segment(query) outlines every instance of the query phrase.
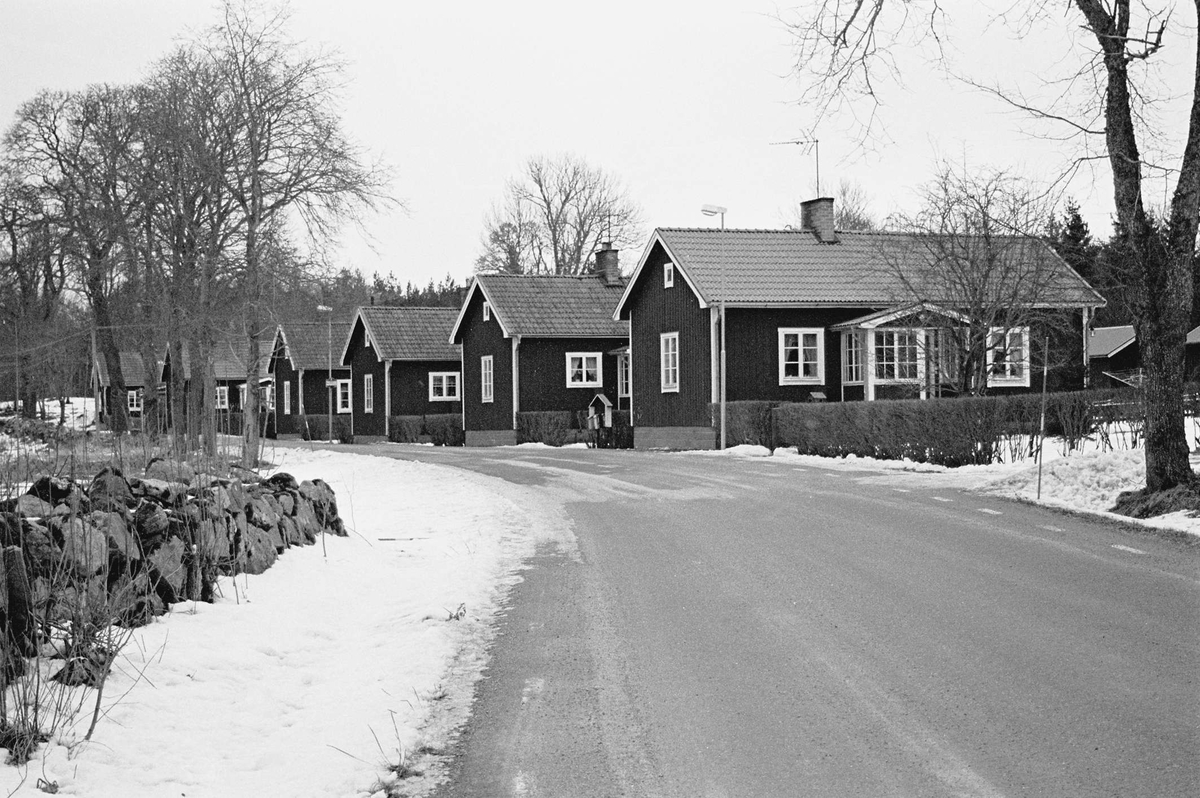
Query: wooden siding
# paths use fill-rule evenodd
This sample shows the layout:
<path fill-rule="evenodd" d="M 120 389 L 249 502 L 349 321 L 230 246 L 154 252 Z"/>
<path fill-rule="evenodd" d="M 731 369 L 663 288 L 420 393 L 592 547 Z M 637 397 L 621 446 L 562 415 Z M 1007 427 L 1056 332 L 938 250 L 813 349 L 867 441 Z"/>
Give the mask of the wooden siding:
<path fill-rule="evenodd" d="M 475 292 L 463 320 L 459 335 L 463 350 L 463 405 L 465 430 L 513 430 L 512 401 L 512 341 L 504 337 L 495 313 L 487 323 L 482 320 L 482 292 Z M 481 356 L 493 356 L 493 400 L 490 404 L 481 402 Z"/>
<path fill-rule="evenodd" d="M 710 424 L 711 369 L 710 313 L 703 307 L 677 267 L 672 288 L 663 288 L 663 263 L 669 259 L 660 244 L 656 244 L 630 293 L 625 316 L 631 323 L 631 353 L 633 426 L 668 427 L 706 426 Z M 679 332 L 679 392 L 663 393 L 660 387 L 660 333 Z"/>
<path fill-rule="evenodd" d="M 391 364 L 390 372 L 391 392 L 391 416 L 409 415 L 462 414 L 462 401 L 429 401 L 429 373 L 434 372 L 460 372 L 462 364 L 458 361 L 403 361 L 393 360 Z M 460 397 L 465 389 L 460 383 Z"/>
<path fill-rule="evenodd" d="M 384 363 L 378 359 L 374 347 L 370 346 L 360 319 L 352 330 L 344 361 L 349 364 L 352 375 L 351 388 L 351 403 L 354 435 L 385 436 L 386 413 L 384 407 Z M 372 392 L 373 410 L 369 413 L 365 411 L 366 397 L 364 390 L 364 377 L 367 373 L 373 376 L 373 388 Z"/>
<path fill-rule="evenodd" d="M 269 365 L 269 371 L 274 381 L 276 398 L 274 414 L 275 422 L 274 428 L 277 435 L 295 435 L 301 433 L 298 402 L 299 374 L 284 355 L 282 342 L 277 340 L 277 344 L 273 351 Z M 285 414 L 285 403 L 283 393 L 286 387 L 291 394 L 290 414 Z"/>
<path fill-rule="evenodd" d="M 520 411 L 531 411 L 586 410 L 597 393 L 605 393 L 615 404 L 617 396 L 617 357 L 608 353 L 627 344 L 626 338 L 527 338 L 521 341 L 519 354 L 520 368 Z M 602 387 L 568 387 L 566 383 L 566 356 L 567 352 L 600 353 L 602 363 Z"/>

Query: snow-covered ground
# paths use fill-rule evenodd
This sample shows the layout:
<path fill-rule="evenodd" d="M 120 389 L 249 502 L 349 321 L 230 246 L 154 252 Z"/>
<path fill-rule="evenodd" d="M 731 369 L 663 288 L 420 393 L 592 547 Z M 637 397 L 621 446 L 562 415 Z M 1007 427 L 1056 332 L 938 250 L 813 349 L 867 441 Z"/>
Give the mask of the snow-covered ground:
<path fill-rule="evenodd" d="M 319 477 L 332 484 L 351 535 L 288 553 L 264 576 L 223 579 L 216 604 L 178 604 L 172 613 L 136 633 L 106 688 L 103 717 L 91 742 L 81 741 L 90 717 L 42 748 L 26 768 L 0 767 L 0 795 L 39 796 L 38 778 L 67 795 L 228 797 L 247 796 L 381 796 L 389 767 L 405 759 L 423 769 L 465 714 L 506 589 L 519 580 L 522 563 L 543 543 L 573 548 L 569 520 L 533 490 L 445 467 L 353 454 L 351 446 L 339 451 L 277 450 L 278 467 L 301 479 Z M 1037 466 L 1033 462 L 956 469 L 856 458 L 832 460 L 737 446 L 717 457 L 762 457 L 784 466 L 801 464 L 1001 493 L 1031 499 L 1036 492 Z M 1084 511 L 1104 511 L 1119 491 L 1137 487 L 1143 478 L 1141 450 L 1057 456 L 1045 464 L 1042 502 Z M 1198 518 L 1178 518 L 1156 523 L 1200 532 Z"/>

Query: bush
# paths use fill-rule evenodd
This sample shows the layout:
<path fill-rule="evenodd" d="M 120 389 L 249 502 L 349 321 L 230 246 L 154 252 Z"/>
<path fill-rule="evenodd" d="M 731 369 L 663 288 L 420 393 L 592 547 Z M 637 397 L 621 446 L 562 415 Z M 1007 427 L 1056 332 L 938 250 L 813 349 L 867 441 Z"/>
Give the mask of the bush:
<path fill-rule="evenodd" d="M 774 448 L 775 437 L 772 410 L 780 403 L 764 401 L 739 401 L 726 403 L 726 442 L 728 447 L 745 444 L 759 445 Z M 710 408 L 719 446 L 720 414 L 720 404 L 711 404 Z"/>
<path fill-rule="evenodd" d="M 462 427 L 462 416 L 458 414 L 440 414 L 424 416 L 424 428 L 432 443 L 439 446 L 465 446 L 465 433 Z"/>
<path fill-rule="evenodd" d="M 397 443 L 415 443 L 419 441 L 424 429 L 424 417 L 417 415 L 407 415 L 405 416 L 393 416 L 389 418 L 388 427 L 388 440 Z"/>
<path fill-rule="evenodd" d="M 809 403 L 780 405 L 772 410 L 775 445 L 796 447 L 800 453 L 824 456 L 866 456 L 884 459 L 907 459 L 949 466 L 992 463 L 1003 458 L 1015 459 L 1035 453 L 1042 412 L 1042 395 L 1034 393 L 930 400 L 904 400 L 818 404 Z M 1083 440 L 1098 436 L 1102 446 L 1110 449 L 1109 428 L 1119 421 L 1139 431 L 1143 410 L 1135 391 L 1083 391 L 1046 395 L 1046 434 L 1061 437 L 1069 448 L 1077 448 Z M 751 407 L 738 412 L 739 424 L 762 424 Z M 728 424 L 732 431 L 735 414 L 731 413 Z M 739 435 L 747 433 L 739 426 Z"/>
<path fill-rule="evenodd" d="M 321 415 L 310 414 L 301 417 L 302 439 L 320 441 L 329 439 L 328 430 L 328 415 Z M 339 442 L 348 444 L 354 442 L 350 418 L 344 415 L 335 415 L 333 419 L 334 436 Z"/>
<path fill-rule="evenodd" d="M 568 442 L 572 425 L 572 411 L 539 411 L 535 412 L 517 412 L 516 443 L 540 442 L 553 446 L 561 446 Z"/>

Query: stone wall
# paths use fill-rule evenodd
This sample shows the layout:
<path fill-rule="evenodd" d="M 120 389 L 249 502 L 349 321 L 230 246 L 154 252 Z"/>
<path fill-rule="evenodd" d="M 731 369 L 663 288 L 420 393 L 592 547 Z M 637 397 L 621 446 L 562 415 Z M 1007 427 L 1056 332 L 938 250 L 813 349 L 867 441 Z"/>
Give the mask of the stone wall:
<path fill-rule="evenodd" d="M 25 654 L 38 645 L 39 626 L 53 625 L 60 618 L 78 617 L 81 607 L 109 612 L 113 621 L 127 626 L 145 623 L 177 601 L 214 601 L 218 575 L 260 574 L 291 547 L 314 544 L 323 532 L 345 536 L 333 490 L 322 480 L 299 482 L 285 472 L 263 479 L 249 471 L 224 477 L 195 472 L 188 464 L 155 459 L 141 477 L 128 477 L 115 468 L 105 468 L 87 483 L 49 476 L 37 480 L 25 495 L 0 503 L 0 649 Z"/>

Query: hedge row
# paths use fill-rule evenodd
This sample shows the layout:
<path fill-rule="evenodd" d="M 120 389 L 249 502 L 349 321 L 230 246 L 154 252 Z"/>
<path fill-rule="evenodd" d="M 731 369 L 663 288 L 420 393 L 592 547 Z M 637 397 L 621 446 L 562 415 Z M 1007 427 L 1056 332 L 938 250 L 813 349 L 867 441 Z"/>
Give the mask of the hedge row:
<path fill-rule="evenodd" d="M 436 414 L 434 415 L 409 415 L 389 417 L 389 440 L 393 442 L 408 443 L 420 442 L 425 436 L 436 446 L 463 446 L 465 442 L 465 434 L 462 428 L 462 414 Z"/>
<path fill-rule="evenodd" d="M 741 402 L 727 403 L 727 445 L 747 443 L 774 447 L 795 447 L 800 453 L 827 456 L 868 456 L 883 459 L 907 459 L 950 466 L 993 463 L 1004 457 L 1029 453 L 1040 425 L 1042 398 L 1040 393 L 933 400 L 908 400 L 832 403 L 791 403 Z M 1107 435 L 1113 423 L 1125 422 L 1139 435 L 1144 412 L 1139 392 L 1126 390 L 1101 390 L 1049 394 L 1046 398 L 1046 435 L 1060 437 L 1070 449 L 1076 448 L 1086 438 Z M 719 415 L 714 405 L 714 428 L 719 428 Z"/>
<path fill-rule="evenodd" d="M 299 421 L 301 432 L 301 437 L 305 440 L 329 440 L 329 415 L 308 414 L 300 417 Z M 355 442 L 350 417 L 343 415 L 334 415 L 333 420 L 334 437 L 340 442 L 347 444 Z"/>
<path fill-rule="evenodd" d="M 518 444 L 533 442 L 556 446 L 582 442 L 601 448 L 633 448 L 633 432 L 629 411 L 613 410 L 613 427 L 608 430 L 593 430 L 588 428 L 588 410 L 576 411 L 538 411 L 517 413 L 516 440 Z"/>

